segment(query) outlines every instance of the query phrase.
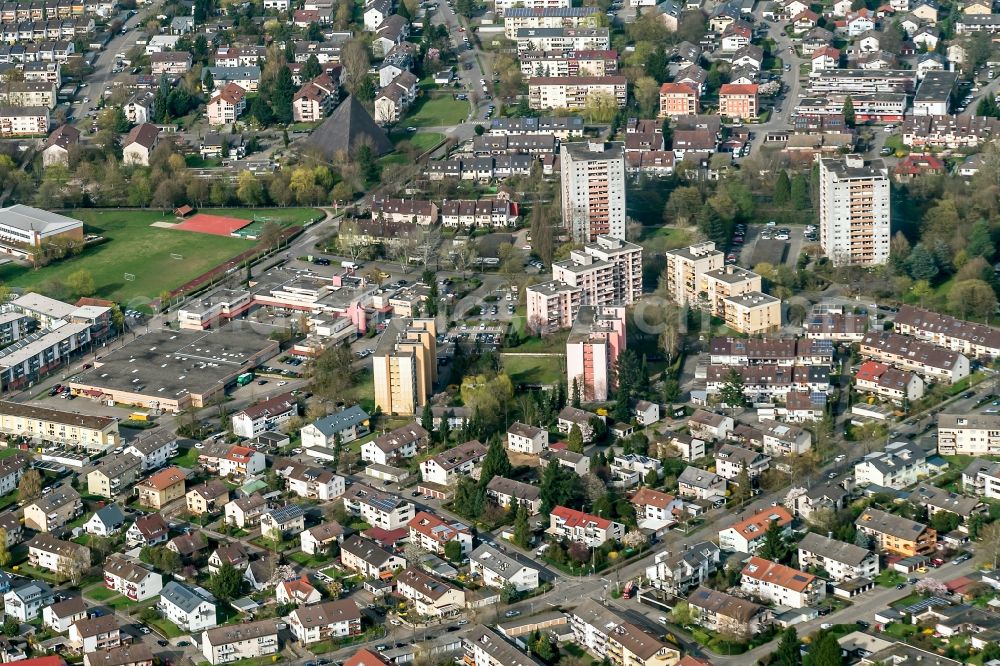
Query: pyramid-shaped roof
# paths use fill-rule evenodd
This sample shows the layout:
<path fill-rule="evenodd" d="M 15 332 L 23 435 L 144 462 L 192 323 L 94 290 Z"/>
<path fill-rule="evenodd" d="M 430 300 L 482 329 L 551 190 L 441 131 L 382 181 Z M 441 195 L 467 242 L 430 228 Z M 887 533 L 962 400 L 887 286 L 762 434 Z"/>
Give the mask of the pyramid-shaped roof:
<path fill-rule="evenodd" d="M 338 107 L 307 139 L 309 144 L 319 149 L 327 159 L 332 159 L 336 153 L 342 151 L 351 155 L 356 148 L 366 142 L 370 143 L 374 154 L 379 157 L 392 151 L 393 145 L 383 130 L 377 126 L 371 115 L 367 112 L 358 100 L 351 95 L 346 98 Z"/>

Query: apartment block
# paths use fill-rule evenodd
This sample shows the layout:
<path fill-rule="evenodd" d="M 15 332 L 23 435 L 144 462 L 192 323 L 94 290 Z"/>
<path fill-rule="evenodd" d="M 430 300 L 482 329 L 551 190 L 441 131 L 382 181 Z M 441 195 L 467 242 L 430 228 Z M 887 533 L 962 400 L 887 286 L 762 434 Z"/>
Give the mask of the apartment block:
<path fill-rule="evenodd" d="M 820 160 L 820 242 L 825 253 L 835 265 L 880 265 L 888 262 L 890 235 L 890 186 L 888 170 L 882 160 L 865 161 L 860 155 L 849 155 L 842 158 L 824 158 Z"/>
<path fill-rule="evenodd" d="M 938 452 L 943 455 L 1000 455 L 1000 414 L 965 414 L 943 413 L 938 415 Z"/>
<path fill-rule="evenodd" d="M 741 573 L 741 589 L 756 598 L 764 600 L 779 607 L 802 608 L 817 602 L 826 596 L 826 582 L 811 574 L 756 556 L 750 558 Z"/>
<path fill-rule="evenodd" d="M 623 241 L 625 235 L 626 209 L 624 143 L 589 141 L 576 143 L 563 143 L 560 148 L 562 209 L 564 226 L 576 242 L 595 242 L 599 236 L 606 235 Z"/>
<path fill-rule="evenodd" d="M 614 381 L 614 374 L 618 355 L 626 348 L 625 306 L 584 306 L 579 309 L 576 321 L 566 343 L 567 386 L 571 392 L 575 392 L 586 402 L 607 400 Z"/>
<path fill-rule="evenodd" d="M 703 293 L 709 310 L 713 316 L 721 318 L 725 317 L 725 299 L 744 295 L 754 292 L 762 292 L 762 280 L 761 276 L 747 269 L 734 265 L 726 265 L 720 268 L 701 273 L 698 282 L 699 295 Z"/>
<path fill-rule="evenodd" d="M 701 275 L 724 268 L 724 253 L 715 249 L 715 242 L 708 241 L 687 247 L 665 252 L 667 265 L 665 269 L 667 292 L 677 304 L 693 306 L 702 301 Z"/>
<path fill-rule="evenodd" d="M 553 263 L 553 279 L 583 290 L 582 303 L 588 305 L 635 304 L 642 292 L 642 249 L 639 245 L 625 241 L 612 235 L 599 235 L 580 250 L 571 251 L 569 259 Z"/>
<path fill-rule="evenodd" d="M 601 11 L 599 7 L 591 6 L 585 7 L 566 7 L 542 8 L 512 7 L 504 10 L 504 27 L 505 37 L 512 40 L 516 38 L 520 29 L 593 27 L 598 23 L 601 17 Z"/>
<path fill-rule="evenodd" d="M 857 530 L 866 534 L 874 540 L 875 548 L 906 557 L 917 555 L 928 555 L 936 551 L 937 536 L 935 530 L 919 522 L 872 508 L 864 511 L 855 522 Z"/>
<path fill-rule="evenodd" d="M 862 547 L 810 532 L 798 544 L 798 562 L 800 567 L 817 567 L 825 570 L 832 581 L 840 582 L 863 578 L 873 579 L 879 572 L 879 559 L 876 554 Z"/>
<path fill-rule="evenodd" d="M 280 623 L 271 618 L 252 622 L 247 622 L 210 629 L 202 634 L 202 654 L 209 663 L 213 665 L 228 663 L 244 659 L 253 659 L 277 654 L 279 650 L 278 627 Z"/>
<path fill-rule="evenodd" d="M 758 335 L 778 330 L 781 326 L 781 300 L 773 296 L 757 291 L 751 291 L 743 294 L 731 296 L 723 298 L 723 305 L 724 309 L 723 318 L 729 328 L 740 333 L 751 335 Z"/>
<path fill-rule="evenodd" d="M 690 85 L 683 83 L 665 83 L 660 87 L 659 100 L 659 117 L 672 117 L 692 115 L 697 115 L 699 103 L 698 92 Z"/>
<path fill-rule="evenodd" d="M 408 319 L 400 321 L 393 320 L 380 339 L 373 357 L 375 396 L 375 404 L 384 414 L 399 415 L 414 415 L 422 407 L 431 393 L 437 376 L 436 337 L 436 325 L 434 319 Z"/>
<path fill-rule="evenodd" d="M 483 625 L 477 625 L 461 640 L 464 652 L 460 662 L 463 666 L 543 666 L 540 662 L 505 640 L 501 635 Z"/>
<path fill-rule="evenodd" d="M 536 110 L 565 109 L 572 111 L 583 111 L 591 99 L 602 96 L 610 98 L 618 108 L 623 108 L 627 101 L 627 79 L 623 76 L 568 76 L 564 77 L 533 77 L 528 80 L 529 107 Z"/>
<path fill-rule="evenodd" d="M 752 120 L 756 118 L 758 113 L 758 86 L 754 84 L 723 84 L 719 91 L 719 115 L 734 119 Z"/>

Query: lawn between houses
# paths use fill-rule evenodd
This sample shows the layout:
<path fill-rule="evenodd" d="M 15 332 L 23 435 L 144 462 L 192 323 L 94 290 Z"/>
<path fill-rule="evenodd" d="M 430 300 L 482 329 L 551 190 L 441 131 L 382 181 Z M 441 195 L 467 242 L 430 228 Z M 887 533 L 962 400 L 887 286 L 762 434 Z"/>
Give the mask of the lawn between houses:
<path fill-rule="evenodd" d="M 67 276 L 81 269 L 88 271 L 94 279 L 97 296 L 125 303 L 133 299 L 155 299 L 164 291 L 174 289 L 239 254 L 254 247 L 256 241 L 149 226 L 156 221 L 177 222 L 173 215 L 160 212 L 112 209 L 77 209 L 69 214 L 85 223 L 85 232 L 106 237 L 106 242 L 84 250 L 79 256 L 56 262 L 37 270 L 11 262 L 0 267 L 0 280 L 10 286 L 52 292 L 57 283 L 66 281 Z M 323 214 L 315 208 L 289 208 L 285 209 L 213 209 L 204 211 L 210 214 L 254 220 L 271 220 L 284 226 L 299 225 Z M 134 280 L 125 280 L 126 273 L 134 276 Z"/>

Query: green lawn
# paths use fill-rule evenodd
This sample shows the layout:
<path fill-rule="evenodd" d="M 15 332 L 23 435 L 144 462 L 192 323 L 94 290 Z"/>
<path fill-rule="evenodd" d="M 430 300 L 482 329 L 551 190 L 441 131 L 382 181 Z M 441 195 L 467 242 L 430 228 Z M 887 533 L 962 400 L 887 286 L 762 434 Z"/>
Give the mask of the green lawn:
<path fill-rule="evenodd" d="M 190 469 L 195 467 L 197 463 L 199 451 L 195 448 L 191 448 L 186 450 L 183 454 L 171 459 L 171 463 L 182 467 Z"/>
<path fill-rule="evenodd" d="M 185 156 L 186 166 L 190 168 L 207 168 L 220 167 L 222 163 L 221 158 L 204 158 L 197 154 L 189 154 Z"/>
<path fill-rule="evenodd" d="M 288 559 L 289 559 L 305 567 L 316 568 L 330 563 L 330 558 L 325 556 L 317 557 L 301 551 L 288 555 Z"/>
<path fill-rule="evenodd" d="M 452 126 L 463 122 L 469 114 L 469 102 L 454 99 L 451 95 L 435 97 L 425 96 L 420 98 L 413 107 L 410 113 L 400 122 L 401 126 L 414 126 L 419 127 L 436 126 Z"/>
<path fill-rule="evenodd" d="M 444 134 L 434 132 L 418 133 L 409 133 L 405 132 L 394 132 L 390 138 L 395 146 L 399 147 L 400 144 L 407 142 L 414 148 L 418 150 L 422 153 L 432 148 L 446 139 Z"/>
<path fill-rule="evenodd" d="M 103 584 L 98 584 L 84 590 L 83 595 L 87 598 L 97 602 L 104 602 L 119 595 L 113 590 L 109 589 Z"/>
<path fill-rule="evenodd" d="M 513 384 L 533 384 L 554 385 L 565 378 L 565 365 L 561 357 L 553 356 L 514 356 L 507 354 L 502 357 L 504 370 L 510 377 Z"/>
<path fill-rule="evenodd" d="M 240 253 L 253 247 L 254 241 L 149 226 L 156 221 L 176 222 L 174 216 L 155 211 L 93 210 L 76 210 L 71 213 L 86 224 L 85 231 L 101 235 L 109 240 L 100 245 L 87 249 L 79 256 L 52 264 L 37 271 L 12 263 L 0 267 L 0 280 L 12 286 L 51 292 L 59 292 L 58 282 L 64 282 L 71 273 L 85 268 L 93 277 L 97 296 L 123 302 L 136 298 L 156 299 L 162 291 L 176 288 Z M 300 223 L 320 214 L 314 209 L 229 209 L 209 211 L 214 214 L 251 219 L 269 218 L 286 225 Z M 134 280 L 125 280 L 126 273 L 134 276 Z"/>
<path fill-rule="evenodd" d="M 183 635 L 185 633 L 176 625 L 170 621 L 164 618 L 158 618 L 147 623 L 153 627 L 168 639 L 176 638 Z"/>

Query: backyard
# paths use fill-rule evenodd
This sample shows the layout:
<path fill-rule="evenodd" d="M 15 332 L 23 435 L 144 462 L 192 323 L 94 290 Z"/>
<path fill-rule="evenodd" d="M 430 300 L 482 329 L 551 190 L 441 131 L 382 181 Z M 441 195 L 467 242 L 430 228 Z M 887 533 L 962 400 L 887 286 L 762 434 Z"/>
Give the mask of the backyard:
<path fill-rule="evenodd" d="M 565 378 L 565 368 L 562 358 L 557 355 L 549 356 L 519 355 L 507 353 L 502 356 L 504 369 L 514 385 L 526 384 L 531 385 L 555 385 Z"/>
<path fill-rule="evenodd" d="M 84 250 L 79 256 L 56 262 L 37 270 L 11 262 L 0 267 L 0 280 L 11 286 L 40 290 L 44 292 L 58 292 L 70 274 L 85 269 L 93 278 L 97 296 L 121 302 L 142 298 L 155 299 L 161 292 L 175 288 L 254 246 L 255 241 L 149 226 L 156 221 L 176 222 L 172 216 L 158 211 L 96 210 L 78 209 L 72 215 L 85 222 L 85 232 L 100 235 L 107 239 L 104 243 Z M 258 209 L 211 210 L 210 214 L 250 219 L 266 218 L 284 226 L 300 224 L 319 215 L 316 209 L 307 208 L 276 209 Z"/>

